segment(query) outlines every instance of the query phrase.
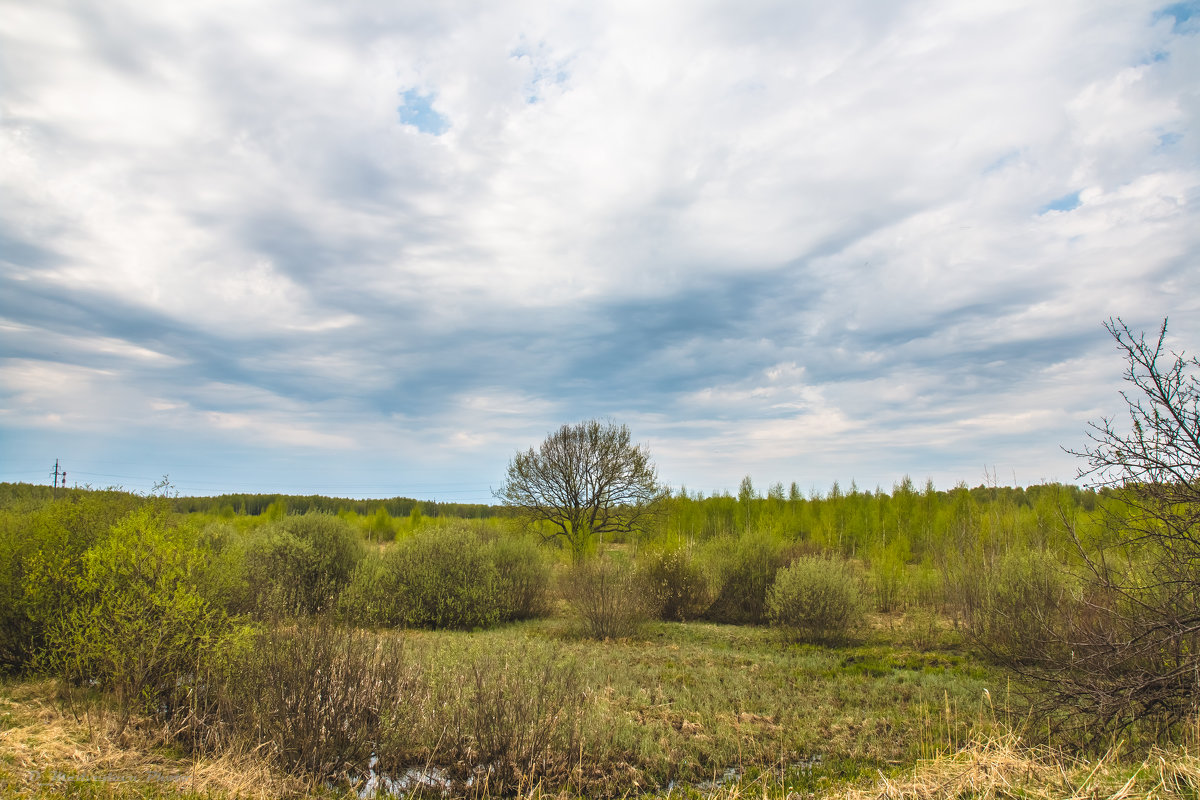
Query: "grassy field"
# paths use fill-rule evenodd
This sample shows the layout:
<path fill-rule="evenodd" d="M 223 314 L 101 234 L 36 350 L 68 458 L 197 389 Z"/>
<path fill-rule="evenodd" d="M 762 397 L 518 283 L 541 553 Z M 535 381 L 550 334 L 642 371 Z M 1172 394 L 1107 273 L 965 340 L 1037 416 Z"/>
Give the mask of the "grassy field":
<path fill-rule="evenodd" d="M 1195 747 L 1151 752 L 1131 760 L 1118 752 L 1094 761 L 1075 761 L 1041 743 L 1021 743 L 1011 731 L 1020 724 L 1021 711 L 1009 707 L 1007 678 L 971 658 L 945 626 L 931 635 L 927 621 L 880 615 L 860 639 L 839 648 L 789 644 L 769 628 L 695 623 L 656 623 L 634 638 L 599 643 L 577 637 L 564 619 L 537 621 L 479 633 L 383 632 L 379 638 L 401 638 L 407 664 L 420 666 L 433 687 L 413 713 L 442 714 L 444 724 L 470 725 L 463 716 L 480 697 L 469 690 L 481 668 L 502 678 L 501 689 L 515 693 L 508 712 L 536 703 L 548 670 L 572 675 L 567 689 L 581 693 L 574 706 L 573 765 L 565 781 L 509 787 L 504 793 L 536 796 L 891 797 L 1198 797 L 1200 769 Z M 163 745 L 162 722 L 147 716 L 115 738 L 103 704 L 68 704 L 52 681 L 9 681 L 0 688 L 0 791 L 5 797 L 58 798 L 357 796 L 362 786 L 315 784 L 283 771 L 265 752 L 188 757 L 177 746 Z M 429 739 L 415 748 L 424 774 L 453 776 L 455 764 L 439 760 L 439 742 Z M 492 794 L 485 781 L 457 782 L 450 794 L 474 798 Z M 424 788 L 425 795 L 441 795 L 441 785 Z"/>
<path fill-rule="evenodd" d="M 1057 641 L 1055 621 L 1084 601 L 1079 574 L 1043 506 L 1065 492 L 967 491 L 919 494 L 901 486 L 891 496 L 861 493 L 825 500 L 678 498 L 662 529 L 577 561 L 503 521 L 410 520 L 386 537 L 387 514 L 374 514 L 369 532 L 351 513 L 263 516 L 173 514 L 162 501 L 109 492 L 0 504 L 0 669 L 13 676 L 0 683 L 0 797 L 359 797 L 372 785 L 411 795 L 601 797 L 1198 797 L 1194 707 L 1107 727 L 1025 690 L 1002 664 L 1046 655 L 1037 644 Z M 820 616 L 840 599 L 854 614 Z"/>
<path fill-rule="evenodd" d="M 599 643 L 576 636 L 562 618 L 531 622 L 483 632 L 383 632 L 380 637 L 402 639 L 406 664 L 418 665 L 435 689 L 423 695 L 423 710 L 456 723 L 480 695 L 462 691 L 476 680 L 472 671 L 519 677 L 500 688 L 515 694 L 516 706 L 535 701 L 548 675 L 571 675 L 574 763 L 563 789 L 600 795 L 724 788 L 764 779 L 781 790 L 811 792 L 911 767 L 920 758 L 952 751 L 974 739 L 994 737 L 1007 726 L 1006 678 L 972 660 L 957 644 L 953 632 L 916 630 L 912 621 L 897 615 L 876 617 L 869 633 L 842 647 L 789 644 L 770 628 L 696 623 L 654 623 L 639 637 Z M 155 748 L 155 721 L 147 717 L 120 741 L 111 739 L 102 703 L 73 709 L 57 695 L 51 682 L 7 683 L 0 699 L 0 777 L 9 792 L 49 797 L 83 791 L 86 781 L 58 780 L 67 776 L 96 777 L 106 792 L 132 791 L 140 782 L 166 795 L 192 786 L 219 791 L 243 792 L 262 778 L 239 783 L 237 761 L 194 763 L 172 748 Z M 437 725 L 410 749 L 436 768 L 454 767 L 440 762 Z M 182 777 L 168 781 L 104 782 L 103 775 L 134 776 L 149 772 Z M 223 770 L 230 772 L 224 781 L 212 777 Z"/>

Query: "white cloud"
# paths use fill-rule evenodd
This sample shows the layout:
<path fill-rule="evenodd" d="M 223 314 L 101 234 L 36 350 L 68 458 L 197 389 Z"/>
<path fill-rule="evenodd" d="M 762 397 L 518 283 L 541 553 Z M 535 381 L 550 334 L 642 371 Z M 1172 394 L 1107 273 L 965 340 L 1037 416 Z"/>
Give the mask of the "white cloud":
<path fill-rule="evenodd" d="M 889 465 L 920 458 L 947 473 L 1009 431 L 1020 449 L 1059 464 L 1052 438 L 1102 401 L 1069 396 L 1043 369 L 1070 367 L 1087 392 L 1112 392 L 1111 365 L 1084 357 L 1107 347 L 1098 322 L 1115 313 L 1147 326 L 1169 313 L 1183 342 L 1200 335 L 1197 319 L 1197 52 L 1150 3 L 642 3 L 358 6 L 264 1 L 181 5 L 7 3 L 0 43 L 0 204 L 0 277 L 23 299 L 0 305 L 5 340 L 23 348 L 1 375 L 13 405 L 3 417 L 63 426 L 134 425 L 141 414 L 285 446 L 384 448 L 405 437 L 458 454 L 503 454 L 578 416 L 623 412 L 655 428 L 664 457 L 690 474 L 745 474 L 730 461 L 826 474 L 867 458 Z M 440 136 L 403 124 L 398 108 L 410 89 L 428 98 L 447 126 Z M 83 417 L 68 401 L 72 391 L 92 391 L 99 400 Z M 1077 193 L 1078 208 L 1040 213 L 1051 202 Z"/>

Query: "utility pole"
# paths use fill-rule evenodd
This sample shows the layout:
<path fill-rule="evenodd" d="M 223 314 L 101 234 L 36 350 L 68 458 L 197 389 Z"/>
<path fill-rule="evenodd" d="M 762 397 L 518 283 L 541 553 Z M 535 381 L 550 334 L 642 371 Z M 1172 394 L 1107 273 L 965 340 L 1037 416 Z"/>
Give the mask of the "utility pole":
<path fill-rule="evenodd" d="M 57 458 L 56 460 L 53 473 L 52 473 L 54 481 L 54 494 L 57 498 L 59 483 L 61 477 L 61 485 L 65 490 L 66 484 L 66 474 L 65 470 L 60 470 L 59 460 Z"/>

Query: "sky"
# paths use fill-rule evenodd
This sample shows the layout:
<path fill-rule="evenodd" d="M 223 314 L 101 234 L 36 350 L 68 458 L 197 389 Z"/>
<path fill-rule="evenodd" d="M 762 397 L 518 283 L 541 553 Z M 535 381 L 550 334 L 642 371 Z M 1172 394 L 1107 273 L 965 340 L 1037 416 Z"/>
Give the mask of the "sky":
<path fill-rule="evenodd" d="M 166 474 L 178 493 L 275 492 L 490 503 L 511 458 L 562 425 L 600 417 L 626 426 L 651 452 L 663 483 L 695 493 L 736 492 L 742 477 L 822 493 L 835 481 L 887 491 L 907 474 L 918 484 L 1075 482 L 1088 421 L 1122 414 L 1123 360 L 1102 324 L 1112 316 L 1151 332 L 1167 317 L 1172 348 L 1200 351 L 1200 2 L 955 0 L 528 2 L 237 0 L 175 3 L 0 0 L 0 480 L 49 484 L 56 458 L 72 484 L 147 490 Z"/>

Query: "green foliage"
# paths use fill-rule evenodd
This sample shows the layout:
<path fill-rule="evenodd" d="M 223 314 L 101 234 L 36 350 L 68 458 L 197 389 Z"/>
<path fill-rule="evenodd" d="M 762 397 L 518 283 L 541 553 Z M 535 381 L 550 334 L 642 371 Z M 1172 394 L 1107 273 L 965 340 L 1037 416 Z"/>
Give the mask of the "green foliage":
<path fill-rule="evenodd" d="M 83 555 L 92 544 L 107 534 L 112 525 L 140 503 L 141 499 L 124 492 L 108 491 L 87 492 L 71 491 L 59 499 L 47 498 L 22 499 L 0 510 L 0 668 L 17 669 L 26 667 L 44 645 L 47 627 L 67 614 L 77 601 L 77 582 L 83 568 Z"/>
<path fill-rule="evenodd" d="M 789 634 L 802 641 L 825 642 L 842 640 L 862 623 L 864 604 L 858 585 L 858 578 L 845 561 L 805 555 L 779 571 L 769 591 L 767 601 L 768 616 L 772 624 L 782 628 Z"/>
<path fill-rule="evenodd" d="M 968 632 L 974 641 L 998 659 L 1010 663 L 1031 663 L 1062 657 L 1062 637 L 1059 633 L 1074 615 L 1076 604 L 1071 591 L 1075 581 L 1052 555 L 1044 551 L 1020 550 L 1006 554 L 995 570 L 977 575 L 976 580 L 979 590 L 967 607 Z"/>
<path fill-rule="evenodd" d="M 712 602 L 712 595 L 707 577 L 694 555 L 687 548 L 680 546 L 652 552 L 644 558 L 642 567 L 653 607 L 657 607 L 659 619 L 681 621 L 699 618 Z"/>
<path fill-rule="evenodd" d="M 208 602 L 231 615 L 255 613 L 259 608 L 258 592 L 262 582 L 259 576 L 251 576 L 249 572 L 251 551 L 256 541 L 256 536 L 241 532 L 227 520 L 206 525 L 196 537 L 196 545 L 205 555 L 205 561 L 198 569 L 196 577 L 197 589 Z"/>
<path fill-rule="evenodd" d="M 714 601 L 705 614 L 706 618 L 720 622 L 744 624 L 759 624 L 766 620 L 766 595 L 778 569 L 782 564 L 781 544 L 767 534 L 753 533 L 734 540 L 713 540 L 706 549 L 717 588 Z"/>
<path fill-rule="evenodd" d="M 287 505 L 285 500 L 280 498 L 270 504 L 262 514 L 268 521 L 282 521 L 287 515 Z"/>
<path fill-rule="evenodd" d="M 381 505 L 372 516 L 367 525 L 367 530 L 370 538 L 384 542 L 394 540 L 396 532 L 393 521 L 386 508 Z"/>
<path fill-rule="evenodd" d="M 910 553 L 907 539 L 898 535 L 886 545 L 881 544 L 873 549 L 870 561 L 870 575 L 875 597 L 875 608 L 880 612 L 887 613 L 900 609 L 905 605 L 908 586 L 906 568 Z"/>
<path fill-rule="evenodd" d="M 532 540 L 521 537 L 499 537 L 489 542 L 465 524 L 444 526 L 428 526 L 400 541 L 384 555 L 365 558 L 358 565 L 340 601 L 339 608 L 345 617 L 365 624 L 427 628 L 471 629 L 487 627 L 503 622 L 533 618 L 547 613 L 551 569 L 545 555 Z"/>
<path fill-rule="evenodd" d="M 355 566 L 365 553 L 350 524 L 331 514 L 311 513 L 300 516 L 289 516 L 260 530 L 245 556 L 244 564 L 249 596 L 256 610 L 272 609 L 292 613 L 314 613 L 327 607 L 342 591 L 349 582 Z"/>
<path fill-rule="evenodd" d="M 400 624 L 397 598 L 398 582 L 393 576 L 390 565 L 384 556 L 369 555 L 360 561 L 338 601 L 337 610 L 348 624 L 372 626 L 387 626 Z"/>
<path fill-rule="evenodd" d="M 409 627 L 469 629 L 488 627 L 499 622 L 501 610 L 496 603 L 499 575 L 496 566 L 485 551 L 479 536 L 463 525 L 446 528 L 427 528 L 400 542 L 388 559 L 391 574 L 396 582 L 396 622 Z"/>
<path fill-rule="evenodd" d="M 95 684 L 113 690 L 122 713 L 118 728 L 122 728 L 132 712 L 148 706 L 152 708 L 174 691 L 178 678 L 192 672 L 213 650 L 228 627 L 224 614 L 207 603 L 196 589 L 194 579 L 201 556 L 167 521 L 162 509 L 148 506 L 131 513 L 84 555 L 81 573 L 73 580 L 77 603 L 49 628 L 44 659 L 46 666 L 72 684 Z"/>
<path fill-rule="evenodd" d="M 497 572 L 496 599 L 502 622 L 532 619 L 548 615 L 550 607 L 551 564 L 544 550 L 529 536 L 499 536 L 488 545 L 486 553 L 494 564 Z"/>
<path fill-rule="evenodd" d="M 495 625 L 511 610 L 500 607 L 501 581 L 495 561 L 480 537 L 467 526 L 427 527 L 402 540 L 377 562 L 363 564 L 355 574 L 343 602 L 344 613 L 377 624 L 422 628 L 476 629 Z"/>

